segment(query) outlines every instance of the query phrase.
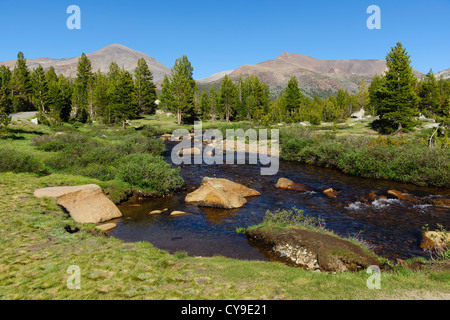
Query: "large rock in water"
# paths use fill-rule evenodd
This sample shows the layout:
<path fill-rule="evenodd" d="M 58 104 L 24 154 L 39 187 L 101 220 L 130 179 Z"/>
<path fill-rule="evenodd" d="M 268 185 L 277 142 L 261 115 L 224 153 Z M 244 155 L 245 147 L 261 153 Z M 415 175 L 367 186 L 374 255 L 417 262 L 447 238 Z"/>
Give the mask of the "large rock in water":
<path fill-rule="evenodd" d="M 246 198 L 253 197 L 257 197 L 261 196 L 261 193 L 253 189 L 247 187 L 243 185 L 226 179 L 205 177 L 202 181 L 202 185 L 204 184 L 211 183 L 215 185 L 219 185 L 223 187 L 224 189 L 229 190 L 235 192 L 239 194 L 243 197 Z"/>
<path fill-rule="evenodd" d="M 204 207 L 208 207 L 230 209 L 240 208 L 247 203 L 246 197 L 260 196 L 259 192 L 234 182 L 224 179 L 209 178 L 205 176 L 199 189 L 187 195 L 185 201 L 186 203 Z"/>
<path fill-rule="evenodd" d="M 381 262 L 375 255 L 367 252 L 357 245 L 349 241 L 332 235 L 314 231 L 295 228 L 259 227 L 255 229 L 251 229 L 246 232 L 247 237 L 251 240 L 261 244 L 265 247 L 271 250 L 266 253 L 271 260 L 271 252 L 276 252 L 281 259 L 287 260 L 304 269 L 314 271 L 318 270 L 328 272 L 361 271 L 372 265 L 380 266 Z"/>
<path fill-rule="evenodd" d="M 122 217 L 122 214 L 114 203 L 104 195 L 100 186 L 96 185 L 83 185 L 73 187 L 69 186 L 53 187 L 35 190 L 34 195 L 39 198 L 48 197 L 57 199 L 57 204 L 65 208 L 76 222 L 81 223 L 87 223 L 96 224 L 118 218 Z"/>
<path fill-rule="evenodd" d="M 286 178 L 280 178 L 277 183 L 276 186 L 277 189 L 289 190 L 302 191 L 312 191 L 312 189 L 306 185 L 299 183 L 297 183 L 293 181 Z"/>

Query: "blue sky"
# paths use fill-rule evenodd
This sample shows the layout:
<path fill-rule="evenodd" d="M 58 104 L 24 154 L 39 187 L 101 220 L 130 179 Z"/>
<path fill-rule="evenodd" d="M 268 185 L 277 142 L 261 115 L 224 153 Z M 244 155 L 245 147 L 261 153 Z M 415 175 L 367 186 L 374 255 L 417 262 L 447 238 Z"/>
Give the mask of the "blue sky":
<path fill-rule="evenodd" d="M 110 44 L 119 43 L 152 56 L 170 68 L 178 57 L 186 54 L 193 65 L 195 78 L 202 78 L 221 71 L 234 69 L 245 64 L 253 64 L 275 58 L 286 51 L 302 54 L 321 59 L 384 59 L 388 51 L 399 41 L 403 43 L 411 57 L 414 69 L 427 73 L 431 67 L 435 72 L 450 68 L 450 0 L 342 0 L 338 1 L 266 0 L 208 0 L 115 1 L 95 0 L 16 1 L 12 0 L 2 0 L 0 4 L 0 61 L 15 59 L 18 51 L 23 51 L 27 58 L 49 57 L 54 58 L 78 57 L 82 52 L 90 53 Z M 68 5 L 78 5 L 81 9 L 81 30 L 70 30 L 65 26 L 69 16 L 66 12 Z M 370 15 L 365 12 L 370 5 L 378 5 L 381 9 L 381 30 L 369 30 L 365 24 Z"/>

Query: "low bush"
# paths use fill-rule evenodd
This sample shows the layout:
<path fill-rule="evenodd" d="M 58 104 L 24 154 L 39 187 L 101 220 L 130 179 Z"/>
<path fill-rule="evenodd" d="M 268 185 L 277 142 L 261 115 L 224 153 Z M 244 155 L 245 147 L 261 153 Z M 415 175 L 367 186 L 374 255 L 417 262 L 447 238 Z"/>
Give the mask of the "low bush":
<path fill-rule="evenodd" d="M 302 128 L 290 128 L 281 131 L 280 139 L 281 155 L 282 160 L 297 161 L 337 169 L 347 174 L 363 177 L 392 180 L 424 186 L 450 187 L 450 151 L 439 148 L 430 148 L 418 142 L 412 142 L 402 138 L 386 138 L 368 139 L 352 137 L 330 137 L 325 135 L 313 136 L 311 132 Z"/>
<path fill-rule="evenodd" d="M 161 157 L 148 154 L 131 154 L 118 161 L 117 166 L 117 178 L 135 187 L 142 188 L 144 192 L 155 192 L 159 194 L 166 194 L 175 189 L 181 187 L 184 182 L 182 178 L 179 175 L 180 168 L 173 168 Z"/>
<path fill-rule="evenodd" d="M 2 147 L 0 150 L 0 172 L 13 172 L 17 173 L 24 172 L 37 173 L 41 168 L 41 163 L 36 159 L 32 156 L 9 148 Z"/>
<path fill-rule="evenodd" d="M 289 210 L 279 209 L 273 212 L 269 210 L 267 211 L 262 224 L 264 226 L 292 227 L 300 227 L 313 230 L 325 231 L 325 225 L 324 220 L 320 218 L 312 217 L 305 215 L 303 211 L 297 208 L 293 208 Z"/>

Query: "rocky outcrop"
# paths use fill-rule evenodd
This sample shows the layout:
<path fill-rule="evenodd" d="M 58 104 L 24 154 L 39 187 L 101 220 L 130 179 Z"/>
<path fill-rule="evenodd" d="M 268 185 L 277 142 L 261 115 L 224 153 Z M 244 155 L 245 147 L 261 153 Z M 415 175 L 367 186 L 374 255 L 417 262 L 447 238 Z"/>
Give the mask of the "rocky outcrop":
<path fill-rule="evenodd" d="M 280 178 L 277 183 L 276 186 L 277 189 L 289 190 L 302 191 L 312 191 L 312 189 L 306 185 L 305 184 L 297 183 L 293 181 L 286 178 Z"/>
<path fill-rule="evenodd" d="M 113 202 L 104 195 L 101 188 L 97 185 L 84 185 L 74 187 L 70 186 L 54 187 L 39 189 L 35 190 L 34 195 L 39 198 L 49 197 L 50 198 L 57 198 L 57 204 L 66 209 L 72 218 L 79 223 L 85 223 L 96 224 L 118 218 L 122 217 L 122 214 Z"/>
<path fill-rule="evenodd" d="M 211 178 L 205 177 L 202 182 L 200 188 L 191 193 L 188 194 L 185 199 L 186 203 L 203 207 L 208 207 L 230 209 L 240 208 L 247 203 L 246 198 L 251 197 L 260 196 L 259 192 L 234 182 L 225 179 Z"/>
<path fill-rule="evenodd" d="M 380 266 L 381 262 L 376 256 L 367 252 L 357 245 L 347 240 L 341 239 L 332 235 L 314 231 L 295 228 L 261 227 L 246 231 L 247 237 L 253 241 L 259 242 L 269 248 L 276 253 L 281 261 L 292 263 L 307 270 L 316 271 L 333 272 L 360 271 L 366 269 L 372 265 Z"/>

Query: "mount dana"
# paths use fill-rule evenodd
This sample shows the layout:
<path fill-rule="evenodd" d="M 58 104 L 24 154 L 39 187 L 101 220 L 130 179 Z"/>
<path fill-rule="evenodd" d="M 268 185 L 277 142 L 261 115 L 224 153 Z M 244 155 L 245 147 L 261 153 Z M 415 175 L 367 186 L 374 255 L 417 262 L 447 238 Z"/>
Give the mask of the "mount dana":
<path fill-rule="evenodd" d="M 374 76 L 383 74 L 386 70 L 386 60 L 362 60 L 358 59 L 350 60 L 322 60 L 294 53 L 285 52 L 275 59 L 266 61 L 253 65 L 244 65 L 234 71 L 226 73 L 232 80 L 236 80 L 240 77 L 244 78 L 253 75 L 257 76 L 261 80 L 265 82 L 269 87 L 273 96 L 277 96 L 286 86 L 290 78 L 293 76 L 297 77 L 301 90 L 308 95 L 312 97 L 316 95 L 320 97 L 327 96 L 337 91 L 342 88 L 352 92 L 357 90 L 359 82 L 364 78 L 368 84 Z M 216 81 L 221 81 L 213 76 L 197 81 L 203 85 L 210 79 Z M 424 75 L 418 71 L 414 71 L 419 78 Z M 211 83 L 214 87 L 218 84 Z"/>
<path fill-rule="evenodd" d="M 91 61 L 93 72 L 99 70 L 104 73 L 108 72 L 111 62 L 115 62 L 121 67 L 133 74 L 139 59 L 144 58 L 153 74 L 154 80 L 157 83 L 162 82 L 165 74 L 170 75 L 170 69 L 149 55 L 136 51 L 119 44 L 114 44 L 104 47 L 104 48 L 89 54 L 86 54 Z M 31 59 L 27 59 L 27 65 L 30 70 L 34 69 L 40 64 L 46 71 L 53 65 L 57 74 L 65 74 L 63 76 L 75 78 L 77 71 L 77 66 L 79 57 L 73 57 L 75 58 L 57 59 L 43 58 Z M 16 62 L 15 60 L 4 62 L 0 62 L 0 65 L 5 65 L 13 69 Z"/>

